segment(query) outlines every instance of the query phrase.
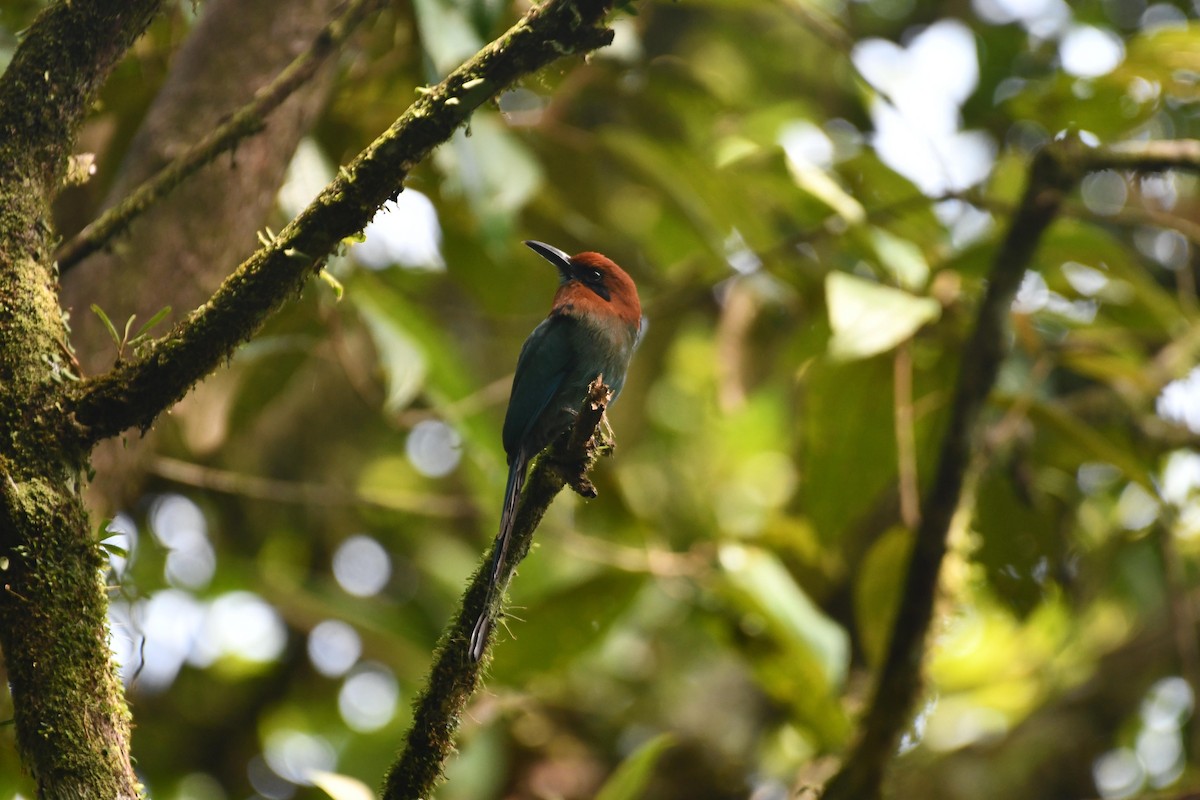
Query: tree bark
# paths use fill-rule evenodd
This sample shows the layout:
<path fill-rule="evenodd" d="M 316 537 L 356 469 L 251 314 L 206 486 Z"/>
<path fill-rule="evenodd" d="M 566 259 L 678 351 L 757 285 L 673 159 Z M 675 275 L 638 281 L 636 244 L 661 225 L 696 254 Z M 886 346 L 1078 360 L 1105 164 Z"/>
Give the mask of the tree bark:
<path fill-rule="evenodd" d="M 117 348 L 90 306 L 96 303 L 120 329 L 133 313 L 143 322 L 168 305 L 173 309 L 159 330 L 166 330 L 209 297 L 233 267 L 259 246 L 255 234 L 266 225 L 287 167 L 301 138 L 307 133 L 327 97 L 333 71 L 327 62 L 309 83 L 297 91 L 267 118 L 265 129 L 204 168 L 143 214 L 107 252 L 97 253 L 66 275 L 63 282 L 63 305 L 71 313 L 72 341 L 85 374 L 96 375 L 112 364 Z M 311 44 L 341 0 L 295 0 L 285 3 L 245 3 L 240 0 L 212 0 L 188 38 L 130 147 L 105 205 L 112 206 L 243 105 Z M 90 506 L 102 515 L 129 503 L 140 493 L 146 458 L 153 453 L 153 433 L 142 439 L 104 442 L 92 456 L 97 478 L 89 492 Z"/>
<path fill-rule="evenodd" d="M 73 378 L 52 255 L 51 203 L 62 185 L 77 130 L 108 73 L 157 11 L 160 0 L 78 1 L 50 6 L 29 28 L 7 71 L 0 78 L 0 641 L 13 700 L 17 745 L 42 798 L 137 798 L 139 789 L 129 756 L 129 715 L 107 645 L 107 600 L 101 578 L 102 554 L 92 537 L 81 495 L 88 450 L 75 444 L 67 420 L 51 408 L 55 394 Z"/>

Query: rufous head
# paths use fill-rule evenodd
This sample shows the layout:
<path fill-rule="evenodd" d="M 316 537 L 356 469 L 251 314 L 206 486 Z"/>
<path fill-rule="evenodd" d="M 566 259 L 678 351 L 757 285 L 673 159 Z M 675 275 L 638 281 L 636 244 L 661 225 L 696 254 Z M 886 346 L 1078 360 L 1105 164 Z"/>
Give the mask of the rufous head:
<path fill-rule="evenodd" d="M 529 240 L 525 244 L 555 266 L 558 270 L 560 278 L 559 298 L 566 298 L 588 310 L 603 313 L 614 314 L 633 325 L 638 325 L 641 318 L 641 309 L 636 287 L 631 277 L 612 260 L 597 252 L 584 252 L 569 257 L 565 252 L 545 243 Z"/>

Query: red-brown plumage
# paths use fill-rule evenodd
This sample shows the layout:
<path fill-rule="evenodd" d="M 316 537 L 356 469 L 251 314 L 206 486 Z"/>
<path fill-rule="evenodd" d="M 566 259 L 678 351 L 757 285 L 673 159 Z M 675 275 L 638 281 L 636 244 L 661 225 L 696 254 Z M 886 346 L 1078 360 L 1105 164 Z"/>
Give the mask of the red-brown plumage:
<path fill-rule="evenodd" d="M 602 317 L 615 316 L 622 322 L 635 328 L 640 324 L 642 314 L 640 303 L 634 282 L 624 270 L 606 256 L 596 252 L 584 252 L 571 257 L 572 264 L 595 269 L 604 274 L 604 283 L 611 297 L 606 300 L 578 281 L 572 280 L 561 285 L 554 298 L 553 313 L 573 313 L 566 308 L 571 306 L 574 314 L 587 314 Z"/>

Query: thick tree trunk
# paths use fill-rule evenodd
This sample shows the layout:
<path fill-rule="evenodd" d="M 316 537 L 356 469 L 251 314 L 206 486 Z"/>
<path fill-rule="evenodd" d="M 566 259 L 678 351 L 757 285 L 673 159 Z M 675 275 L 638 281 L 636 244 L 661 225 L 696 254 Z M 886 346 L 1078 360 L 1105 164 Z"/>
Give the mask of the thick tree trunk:
<path fill-rule="evenodd" d="M 38 783 L 38 796 L 45 798 L 136 798 L 139 791 L 129 756 L 129 716 L 107 644 L 107 599 L 101 579 L 102 556 L 90 529 L 81 496 L 87 454 L 59 402 L 64 387 L 73 378 L 53 261 L 50 204 L 61 185 L 78 127 L 108 72 L 157 11 L 159 0 L 79 1 L 52 5 L 32 24 L 0 82 L 0 640 L 13 702 L 17 741 L 21 758 Z"/>

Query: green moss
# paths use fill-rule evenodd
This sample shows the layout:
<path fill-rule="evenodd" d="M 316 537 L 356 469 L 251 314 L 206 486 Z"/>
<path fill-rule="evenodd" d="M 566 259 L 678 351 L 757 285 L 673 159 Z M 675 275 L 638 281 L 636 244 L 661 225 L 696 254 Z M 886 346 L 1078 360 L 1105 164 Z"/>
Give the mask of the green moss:
<path fill-rule="evenodd" d="M 92 538 L 80 491 L 87 452 L 77 445 L 64 400 L 72 363 L 52 256 L 51 200 L 61 186 L 76 130 L 92 101 L 100 81 L 159 6 L 157 0 L 137 0 L 119 8 L 102 4 L 55 4 L 42 13 L 27 33 L 0 82 L 0 308 L 0 431 L 0 563 L 0 639 L 13 700 L 17 740 L 22 760 L 39 784 L 39 797 L 134 797 L 138 792 L 128 755 L 130 717 L 107 643 L 107 599 L 101 578 L 104 561 Z"/>

